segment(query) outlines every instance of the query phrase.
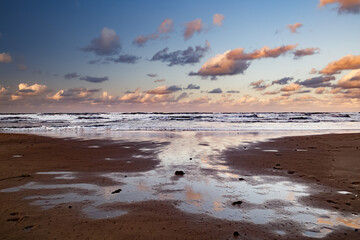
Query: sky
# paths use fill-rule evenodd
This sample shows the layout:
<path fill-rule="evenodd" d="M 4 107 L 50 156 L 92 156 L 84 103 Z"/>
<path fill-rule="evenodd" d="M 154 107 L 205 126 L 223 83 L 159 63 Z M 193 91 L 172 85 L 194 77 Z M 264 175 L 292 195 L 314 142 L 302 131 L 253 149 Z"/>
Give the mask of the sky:
<path fill-rule="evenodd" d="M 148 1 L 52 0 L 1 0 L 0 5 L 0 112 L 207 112 L 334 111 L 347 112 L 360 111 L 360 0 L 279 0 L 275 1 L 261 0 Z"/>

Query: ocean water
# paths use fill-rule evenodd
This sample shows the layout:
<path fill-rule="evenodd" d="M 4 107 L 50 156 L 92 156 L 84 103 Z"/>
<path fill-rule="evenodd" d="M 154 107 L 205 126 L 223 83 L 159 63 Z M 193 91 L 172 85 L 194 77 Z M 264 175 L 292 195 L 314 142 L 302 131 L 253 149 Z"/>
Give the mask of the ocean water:
<path fill-rule="evenodd" d="M 46 113 L 24 114 L 0 114 L 0 131 L 41 131 L 39 132 L 72 130 L 83 131 L 174 131 L 293 131 L 316 130 L 360 130 L 360 112 L 345 113 L 327 112 L 301 113 L 289 112 L 285 113 L 279 112 L 269 112 L 267 113 Z"/>

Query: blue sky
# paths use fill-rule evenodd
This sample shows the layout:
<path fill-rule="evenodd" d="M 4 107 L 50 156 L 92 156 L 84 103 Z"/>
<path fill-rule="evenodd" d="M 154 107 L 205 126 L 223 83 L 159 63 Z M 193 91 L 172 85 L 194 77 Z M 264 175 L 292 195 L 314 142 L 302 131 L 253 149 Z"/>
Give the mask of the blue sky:
<path fill-rule="evenodd" d="M 235 1 L 62 1 L 35 1 L 3 0 L 0 4 L 0 112 L 120 111 L 358 111 L 360 104 L 360 30 L 360 1 L 349 0 Z M 133 42 L 139 35 L 150 39 L 141 45 Z M 154 55 L 165 48 L 169 48 L 154 62 Z M 337 66 L 334 71 L 323 71 L 330 63 Z M 167 28 L 160 30 L 160 24 L 167 22 Z M 186 89 L 189 84 L 197 85 L 196 89 Z M 189 55 L 184 51 L 190 47 L 193 53 Z M 194 34 L 185 36 L 186 29 Z M 214 23 L 214 14 L 219 18 Z M 123 60 L 116 62 L 120 55 Z M 300 56 L 294 55 L 298 49 Z M 221 91 L 211 91 L 220 87 Z M 280 84 L 275 81 L 284 79 Z M 156 74 L 155 78 L 147 75 Z M 88 63 L 97 60 L 96 64 Z M 234 49 L 242 49 L 239 53 Z"/>

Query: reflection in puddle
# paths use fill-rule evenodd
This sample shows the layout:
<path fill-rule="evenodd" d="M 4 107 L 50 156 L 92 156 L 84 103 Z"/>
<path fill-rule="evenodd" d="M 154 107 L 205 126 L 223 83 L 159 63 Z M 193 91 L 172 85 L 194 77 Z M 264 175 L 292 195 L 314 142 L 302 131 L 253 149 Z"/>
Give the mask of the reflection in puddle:
<path fill-rule="evenodd" d="M 54 177 L 54 179 L 75 179 L 75 177 L 76 173 L 72 172 L 60 171 L 52 171 L 48 172 L 37 172 L 37 174 L 42 175 L 61 175 L 59 176 Z"/>
<path fill-rule="evenodd" d="M 266 149 L 261 151 L 265 152 L 278 152 L 278 150 L 274 149 Z"/>
<path fill-rule="evenodd" d="M 151 200 L 177 200 L 176 207 L 186 212 L 207 214 L 217 218 L 239 221 L 247 221 L 259 224 L 280 221 L 293 221 L 305 226 L 306 230 L 303 234 L 310 237 L 324 237 L 339 225 L 354 228 L 360 228 L 360 217 L 356 215 L 342 215 L 338 212 L 309 207 L 299 202 L 299 198 L 310 194 L 310 186 L 293 182 L 284 177 L 264 176 L 246 176 L 244 181 L 239 181 L 239 175 L 224 165 L 220 156 L 221 152 L 229 147 L 233 147 L 248 142 L 261 139 L 258 135 L 243 137 L 231 134 L 223 136 L 218 136 L 219 133 L 209 134 L 198 132 L 194 133 L 184 133 L 164 139 L 170 143 L 162 148 L 158 155 L 161 162 L 159 167 L 145 173 L 126 173 L 116 172 L 99 175 L 118 183 L 113 186 L 100 186 L 90 183 L 63 183 L 69 180 L 73 180 L 82 173 L 62 172 L 39 172 L 38 174 L 56 175 L 52 180 L 62 179 L 61 184 L 44 184 L 33 182 L 18 187 L 0 190 L 3 192 L 13 192 L 28 189 L 62 189 L 60 194 L 38 194 L 25 197 L 34 205 L 38 205 L 46 209 L 62 204 L 81 203 L 81 209 L 86 216 L 96 219 L 116 217 L 127 213 L 121 209 L 110 210 L 103 207 L 115 203 L 130 203 Z M 152 151 L 146 147 L 132 157 L 147 157 L 141 153 Z M 174 171 L 179 170 L 186 172 L 183 177 L 174 177 Z M 121 186 L 121 192 L 114 194 L 111 193 Z M 287 233 L 279 230 L 276 234 L 283 235 Z M 231 204 L 241 200 L 241 204 Z M 131 164 L 131 159 L 125 161 Z M 338 194 L 348 194 L 343 191 Z M 271 152 L 277 150 L 263 150 Z M 93 173 L 98 177 L 99 173 Z M 114 159 L 104 158 L 108 160 Z"/>

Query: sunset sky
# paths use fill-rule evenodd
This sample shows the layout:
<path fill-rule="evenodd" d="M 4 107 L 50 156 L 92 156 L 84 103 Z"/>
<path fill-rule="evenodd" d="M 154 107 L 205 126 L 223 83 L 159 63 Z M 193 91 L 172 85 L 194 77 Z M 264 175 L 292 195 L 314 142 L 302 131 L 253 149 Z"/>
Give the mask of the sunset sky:
<path fill-rule="evenodd" d="M 212 111 L 216 112 L 239 111 L 360 111 L 360 0 L 286 0 L 270 1 L 266 0 L 200 1 L 158 1 L 32 0 L 1 0 L 0 5 L 0 112 L 107 112 L 162 111 L 166 112 L 185 111 Z"/>

